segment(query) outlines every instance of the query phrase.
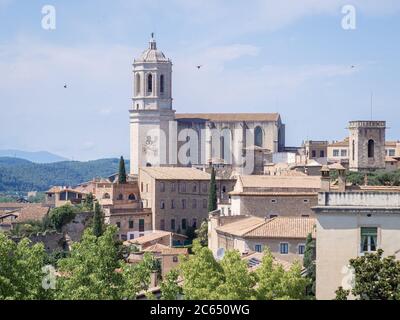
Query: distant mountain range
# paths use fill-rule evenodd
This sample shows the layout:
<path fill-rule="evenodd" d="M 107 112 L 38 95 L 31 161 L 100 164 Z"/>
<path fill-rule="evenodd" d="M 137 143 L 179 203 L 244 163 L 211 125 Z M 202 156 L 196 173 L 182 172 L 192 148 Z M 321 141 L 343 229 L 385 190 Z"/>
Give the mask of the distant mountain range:
<path fill-rule="evenodd" d="M 83 182 L 89 181 L 96 177 L 107 177 L 118 172 L 119 163 L 119 159 L 103 159 L 85 162 L 71 161 L 64 161 L 60 162 L 39 164 L 23 159 L 8 157 L 0 157 L 0 192 L 21 191 L 19 192 L 36 191 L 46 191 L 52 186 L 64 185 L 69 186 L 73 186 Z M 129 172 L 129 161 L 126 161 L 127 172 Z"/>
<path fill-rule="evenodd" d="M 31 152 L 19 150 L 8 149 L 6 150 L 0 150 L 0 157 L 7 157 L 24 159 L 35 163 L 51 163 L 70 160 L 61 156 L 45 151 Z"/>

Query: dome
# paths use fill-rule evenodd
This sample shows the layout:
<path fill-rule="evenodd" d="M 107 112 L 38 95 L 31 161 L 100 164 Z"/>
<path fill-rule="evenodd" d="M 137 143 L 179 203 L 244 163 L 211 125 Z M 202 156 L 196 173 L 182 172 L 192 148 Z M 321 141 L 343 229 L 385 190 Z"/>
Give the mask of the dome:
<path fill-rule="evenodd" d="M 164 53 L 158 50 L 157 49 L 156 42 L 153 36 L 149 43 L 149 48 L 143 52 L 140 58 L 135 61 L 140 62 L 168 62 L 169 60 L 165 57 Z"/>

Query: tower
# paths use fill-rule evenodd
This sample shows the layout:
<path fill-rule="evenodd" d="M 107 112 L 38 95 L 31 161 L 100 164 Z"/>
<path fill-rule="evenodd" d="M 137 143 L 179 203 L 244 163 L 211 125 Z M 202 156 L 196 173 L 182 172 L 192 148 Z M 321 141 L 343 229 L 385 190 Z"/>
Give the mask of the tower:
<path fill-rule="evenodd" d="M 349 124 L 349 132 L 350 136 L 349 143 L 349 169 L 352 171 L 372 171 L 381 169 L 385 169 L 385 145 L 386 121 L 351 121 Z"/>
<path fill-rule="evenodd" d="M 143 52 L 140 58 L 134 60 L 133 67 L 134 91 L 132 108 L 130 110 L 130 157 L 131 161 L 130 174 L 138 174 L 139 167 L 146 166 L 155 166 L 164 165 L 169 162 L 173 161 L 173 155 L 176 154 L 174 143 L 169 143 L 170 137 L 175 137 L 172 141 L 176 140 L 176 131 L 175 112 L 172 108 L 172 62 L 166 58 L 163 52 L 159 51 L 153 34 L 152 35 L 148 49 Z"/>

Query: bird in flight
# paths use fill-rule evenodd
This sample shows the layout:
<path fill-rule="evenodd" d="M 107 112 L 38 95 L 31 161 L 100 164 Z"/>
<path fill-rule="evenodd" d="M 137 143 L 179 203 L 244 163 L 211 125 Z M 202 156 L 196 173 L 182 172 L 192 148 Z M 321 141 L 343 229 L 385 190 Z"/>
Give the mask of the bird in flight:
<path fill-rule="evenodd" d="M 67 84 L 65 84 L 64 86 L 65 90 L 67 88 Z"/>
<path fill-rule="evenodd" d="M 355 68 L 354 64 L 353 66 L 352 64 L 351 68 Z"/>
<path fill-rule="evenodd" d="M 196 66 L 198 70 L 199 69 L 203 66 L 201 65 L 198 65 Z"/>

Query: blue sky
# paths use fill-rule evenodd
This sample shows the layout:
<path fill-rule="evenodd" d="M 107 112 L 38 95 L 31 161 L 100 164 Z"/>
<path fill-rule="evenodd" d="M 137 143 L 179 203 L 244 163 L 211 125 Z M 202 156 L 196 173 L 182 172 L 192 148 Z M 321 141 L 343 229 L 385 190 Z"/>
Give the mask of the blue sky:
<path fill-rule="evenodd" d="M 287 145 L 298 145 L 305 139 L 319 139 L 336 140 L 345 138 L 348 120 L 370 119 L 370 96 L 373 91 L 373 118 L 388 121 L 387 138 L 395 140 L 400 139 L 400 60 L 400 2 L 396 0 L 254 0 L 250 1 L 220 0 L 167 0 L 161 1 L 95 0 L 47 1 L 0 0 L 0 149 L 46 150 L 77 160 L 84 160 L 123 155 L 129 156 L 129 110 L 133 88 L 131 63 L 148 45 L 151 32 L 155 32 L 158 46 L 173 62 L 173 86 L 174 108 L 179 112 L 280 112 L 285 123 Z M 357 13 L 356 30 L 345 30 L 341 27 L 342 5 L 354 5 Z M 56 9 L 56 30 L 50 31 L 41 28 L 43 5 L 53 5 Z M 200 71 L 194 67 L 199 64 L 205 65 Z"/>

